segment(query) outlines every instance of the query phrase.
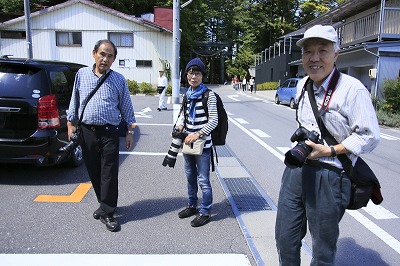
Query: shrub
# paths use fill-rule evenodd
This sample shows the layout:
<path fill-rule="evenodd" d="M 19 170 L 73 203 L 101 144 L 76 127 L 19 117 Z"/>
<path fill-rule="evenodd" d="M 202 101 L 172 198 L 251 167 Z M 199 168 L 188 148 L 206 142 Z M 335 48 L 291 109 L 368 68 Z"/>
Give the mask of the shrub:
<path fill-rule="evenodd" d="M 142 93 L 146 95 L 152 95 L 156 93 L 157 91 L 157 89 L 152 87 L 153 86 L 149 83 L 143 82 L 139 85 L 139 89 L 140 93 Z"/>
<path fill-rule="evenodd" d="M 380 125 L 382 125 L 390 127 L 400 127 L 400 114 L 398 113 L 389 113 L 383 110 L 378 110 L 376 113 Z"/>
<path fill-rule="evenodd" d="M 139 92 L 139 87 L 136 81 L 132 80 L 127 79 L 129 80 L 127 80 L 128 87 L 130 94 L 138 94 Z"/>
<path fill-rule="evenodd" d="M 172 95 L 172 87 L 170 84 L 167 88 L 166 93 L 166 95 Z"/>
<path fill-rule="evenodd" d="M 258 84 L 256 86 L 256 90 L 260 91 L 265 90 L 276 90 L 279 85 L 279 82 L 264 82 L 266 83 Z"/>
<path fill-rule="evenodd" d="M 400 79 L 398 80 L 386 80 L 384 83 L 383 87 L 384 99 L 381 106 L 382 110 L 386 111 L 391 113 L 398 114 L 400 113 Z"/>

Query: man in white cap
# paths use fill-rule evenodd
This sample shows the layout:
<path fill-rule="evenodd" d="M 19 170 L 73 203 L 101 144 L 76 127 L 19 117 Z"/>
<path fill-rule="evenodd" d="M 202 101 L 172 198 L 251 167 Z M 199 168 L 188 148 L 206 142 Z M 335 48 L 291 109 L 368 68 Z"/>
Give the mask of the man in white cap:
<path fill-rule="evenodd" d="M 159 107 L 156 109 L 159 111 L 163 110 L 167 110 L 167 108 L 165 100 L 165 95 L 168 85 L 168 80 L 166 76 L 165 78 L 164 71 L 165 70 L 159 70 L 158 86 L 157 88 L 159 95 Z"/>
<path fill-rule="evenodd" d="M 302 245 L 301 241 L 307 232 L 307 221 L 312 241 L 312 257 L 311 265 L 335 265 L 335 257 L 339 232 L 339 223 L 350 201 L 351 191 L 351 183 L 337 155 L 346 154 L 354 166 L 359 154 L 371 152 L 379 143 L 379 128 L 376 116 L 368 90 L 359 80 L 338 71 L 335 64 L 339 54 L 339 45 L 337 33 L 332 26 L 315 25 L 306 31 L 303 38 L 296 43 L 302 48 L 302 63 L 305 71 L 308 75 L 302 82 L 306 86 L 300 94 L 296 120 L 299 126 L 309 132 L 316 131 L 321 137 L 321 132 L 311 106 L 310 99 L 315 98 L 319 120 L 323 122 L 327 130 L 336 140 L 338 144 L 329 146 L 326 141 L 326 134 L 322 134 L 321 144 L 309 140 L 309 134 L 305 138 L 305 147 L 310 147 L 312 151 L 301 154 L 300 150 L 304 152 L 299 143 L 285 155 L 286 168 L 283 174 L 278 204 L 275 232 L 276 241 L 280 265 L 300 265 L 300 249 Z"/>

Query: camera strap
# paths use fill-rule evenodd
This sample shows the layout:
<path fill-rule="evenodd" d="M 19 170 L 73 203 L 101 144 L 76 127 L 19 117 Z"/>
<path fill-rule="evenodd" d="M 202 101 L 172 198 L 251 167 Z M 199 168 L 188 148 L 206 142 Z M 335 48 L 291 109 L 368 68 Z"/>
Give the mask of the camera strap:
<path fill-rule="evenodd" d="M 315 98 L 312 82 L 307 82 L 310 84 L 306 84 L 306 89 L 309 95 L 308 99 L 309 98 L 313 112 L 317 122 L 318 126 L 320 129 L 322 138 L 326 140 L 329 145 L 334 145 L 338 144 L 337 140 L 335 139 L 327 129 L 321 117 L 321 113 L 318 113 L 318 110 Z M 339 154 L 337 156 L 341 163 L 344 170 L 348 175 L 351 179 L 353 172 L 353 168 L 351 160 L 344 154 Z M 336 87 L 338 81 L 338 77 L 334 74 L 329 83 L 328 90 L 325 96 L 330 92 L 328 102 L 325 98 L 323 103 L 327 102 L 326 108 L 322 115 L 326 112 L 331 97 Z M 325 108 L 323 105 L 320 110 Z M 340 72 L 336 70 L 339 74 L 340 78 Z M 334 83 L 331 82 L 333 78 Z"/>
<path fill-rule="evenodd" d="M 96 86 L 82 103 L 83 107 L 82 110 L 77 126 L 80 126 L 82 122 L 83 118 L 84 111 L 89 101 L 94 95 L 98 90 L 100 87 L 108 77 L 111 74 L 112 70 L 110 69 L 99 82 Z M 79 100 L 77 98 L 76 100 L 76 114 L 78 111 L 78 104 Z"/>

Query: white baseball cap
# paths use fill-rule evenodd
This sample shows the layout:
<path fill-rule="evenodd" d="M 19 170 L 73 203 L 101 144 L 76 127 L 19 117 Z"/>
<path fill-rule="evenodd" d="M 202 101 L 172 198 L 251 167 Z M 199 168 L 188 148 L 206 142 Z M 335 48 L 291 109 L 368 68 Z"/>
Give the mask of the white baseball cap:
<path fill-rule="evenodd" d="M 316 25 L 306 30 L 304 34 L 304 37 L 298 41 L 296 43 L 297 46 L 301 47 L 303 46 L 305 41 L 312 38 L 318 38 L 327 40 L 334 43 L 338 43 L 338 38 L 336 30 L 331 26 L 328 26 Z"/>

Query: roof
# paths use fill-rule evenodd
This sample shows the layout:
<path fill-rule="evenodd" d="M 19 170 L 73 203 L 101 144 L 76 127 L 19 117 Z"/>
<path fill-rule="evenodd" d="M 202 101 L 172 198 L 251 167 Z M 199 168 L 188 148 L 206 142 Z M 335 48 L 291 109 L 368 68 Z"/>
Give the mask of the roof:
<path fill-rule="evenodd" d="M 359 12 L 366 10 L 376 5 L 382 1 L 380 0 L 349 0 L 344 3 L 315 19 L 307 23 L 302 27 L 308 28 L 317 24 L 328 24 L 330 25 L 343 20 L 344 19 L 354 15 L 355 10 Z"/>
<path fill-rule="evenodd" d="M 31 18 L 47 13 L 57 10 L 79 3 L 83 4 L 113 15 L 133 22 L 139 24 L 152 28 L 156 30 L 171 32 L 172 34 L 172 31 L 166 28 L 144 19 L 123 13 L 119 11 L 115 10 L 87 0 L 70 0 L 63 3 L 53 6 L 31 13 Z M 25 20 L 25 16 L 20 16 L 20 17 L 7 21 L 0 23 L 0 27 L 5 26 L 11 25 Z"/>

